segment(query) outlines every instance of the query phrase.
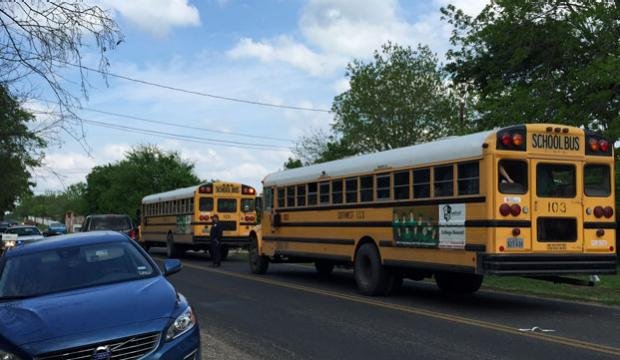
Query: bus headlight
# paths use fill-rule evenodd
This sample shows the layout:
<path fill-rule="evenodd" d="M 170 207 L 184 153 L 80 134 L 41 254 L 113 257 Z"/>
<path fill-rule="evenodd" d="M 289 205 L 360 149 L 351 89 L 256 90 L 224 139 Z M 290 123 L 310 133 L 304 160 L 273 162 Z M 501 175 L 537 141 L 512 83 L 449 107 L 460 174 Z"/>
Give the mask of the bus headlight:
<path fill-rule="evenodd" d="M 185 333 L 191 329 L 196 325 L 197 321 L 192 309 L 188 305 L 188 307 L 169 327 L 166 333 L 166 341 L 172 340 Z M 0 360 L 4 360 L 5 359 L 0 358 Z"/>
<path fill-rule="evenodd" d="M 5 247 L 7 248 L 11 248 L 15 246 L 16 244 L 16 242 L 12 240 L 7 240 L 9 241 L 5 241 Z M 4 358 L 0 357 L 0 360 L 4 360 Z M 0 355 L 2 354 L 0 351 Z"/>
<path fill-rule="evenodd" d="M 12 353 L 1 350 L 0 351 L 0 360 L 19 360 L 21 359 Z"/>

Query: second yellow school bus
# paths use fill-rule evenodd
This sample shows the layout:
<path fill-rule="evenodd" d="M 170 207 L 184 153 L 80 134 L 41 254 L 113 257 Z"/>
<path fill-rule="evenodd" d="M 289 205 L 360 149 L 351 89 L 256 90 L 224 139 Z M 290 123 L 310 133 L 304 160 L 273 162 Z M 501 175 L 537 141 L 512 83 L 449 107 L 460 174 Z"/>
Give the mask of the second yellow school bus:
<path fill-rule="evenodd" d="M 361 292 L 370 295 L 386 294 L 401 285 L 403 277 L 418 279 L 434 277 L 439 287 L 446 291 L 473 292 L 480 287 L 484 275 L 530 276 L 551 278 L 573 274 L 612 274 L 616 272 L 614 201 L 614 160 L 612 143 L 597 134 L 574 127 L 550 124 L 525 124 L 365 155 L 274 173 L 264 179 L 264 211 L 261 231 L 251 247 L 250 266 L 254 273 L 265 273 L 270 262 L 314 262 L 319 273 L 330 273 L 336 264 L 353 265 L 356 283 Z"/>
<path fill-rule="evenodd" d="M 213 215 L 217 214 L 224 229 L 222 244 L 222 256 L 225 260 L 230 248 L 246 248 L 250 242 L 250 232 L 256 225 L 256 215 L 255 204 L 256 192 L 253 187 L 239 183 L 217 181 L 146 196 L 142 199 L 140 242 L 144 247 L 159 246 L 165 245 L 168 257 L 177 257 L 187 250 L 202 250 L 209 251 L 211 244 L 209 234 Z"/>

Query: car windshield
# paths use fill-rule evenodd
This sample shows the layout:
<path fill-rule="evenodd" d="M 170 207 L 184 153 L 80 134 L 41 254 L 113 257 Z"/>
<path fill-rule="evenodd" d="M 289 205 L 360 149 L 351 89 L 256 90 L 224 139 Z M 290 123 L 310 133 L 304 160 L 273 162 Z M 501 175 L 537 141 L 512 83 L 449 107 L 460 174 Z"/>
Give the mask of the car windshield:
<path fill-rule="evenodd" d="M 156 275 L 155 271 L 147 259 L 130 243 L 113 242 L 61 248 L 7 258 L 0 275 L 0 298 L 15 298 L 30 297 L 73 289 L 96 286 L 108 283 L 136 280 Z"/>
<path fill-rule="evenodd" d="M 91 230 L 110 230 L 119 231 L 131 229 L 130 218 L 126 217 L 108 216 L 106 217 L 94 217 L 92 220 Z"/>
<path fill-rule="evenodd" d="M 41 235 L 41 233 L 38 228 L 34 227 L 24 227 L 20 228 L 10 228 L 5 231 L 7 233 L 12 234 L 16 234 L 19 236 L 28 236 Z"/>

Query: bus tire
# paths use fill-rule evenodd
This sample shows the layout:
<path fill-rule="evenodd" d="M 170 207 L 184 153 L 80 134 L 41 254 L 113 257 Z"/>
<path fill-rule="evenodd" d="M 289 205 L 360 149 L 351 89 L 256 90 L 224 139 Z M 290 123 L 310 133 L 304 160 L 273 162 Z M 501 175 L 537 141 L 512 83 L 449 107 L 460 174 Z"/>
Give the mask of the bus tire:
<path fill-rule="evenodd" d="M 169 232 L 166 239 L 166 254 L 168 258 L 179 258 L 181 254 L 177 246 L 174 242 L 173 235 Z"/>
<path fill-rule="evenodd" d="M 483 275 L 448 272 L 438 272 L 434 275 L 437 286 L 443 291 L 450 293 L 467 294 L 476 292 L 481 286 L 483 279 Z"/>
<path fill-rule="evenodd" d="M 372 296 L 380 296 L 387 295 L 389 288 L 390 273 L 381 263 L 379 253 L 373 243 L 365 243 L 360 246 L 356 253 L 354 268 L 354 274 L 359 292 L 365 295 Z"/>
<path fill-rule="evenodd" d="M 221 259 L 222 261 L 226 260 L 229 254 L 229 248 L 224 246 L 222 246 L 220 252 Z"/>
<path fill-rule="evenodd" d="M 324 277 L 329 277 L 332 273 L 334 269 L 334 265 L 332 262 L 324 260 L 316 260 L 314 264 L 319 276 Z"/>
<path fill-rule="evenodd" d="M 249 254 L 248 258 L 251 272 L 255 274 L 259 274 L 261 275 L 266 273 L 268 269 L 269 263 L 269 257 L 260 255 L 258 252 L 257 239 L 253 238 L 250 243 L 249 249 L 248 250 Z"/>

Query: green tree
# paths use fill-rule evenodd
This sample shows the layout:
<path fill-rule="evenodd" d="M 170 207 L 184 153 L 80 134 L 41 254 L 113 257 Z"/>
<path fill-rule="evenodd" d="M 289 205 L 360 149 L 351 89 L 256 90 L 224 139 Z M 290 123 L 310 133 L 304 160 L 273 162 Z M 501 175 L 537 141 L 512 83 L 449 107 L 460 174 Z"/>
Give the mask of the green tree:
<path fill-rule="evenodd" d="M 390 149 L 428 141 L 465 131 L 466 125 L 465 120 L 460 118 L 459 102 L 455 93 L 449 88 L 445 72 L 439 65 L 437 58 L 428 47 L 419 45 L 416 49 L 401 46 L 387 42 L 380 50 L 374 52 L 373 61 L 367 63 L 357 60 L 347 66 L 346 75 L 350 80 L 350 89 L 335 97 L 332 107 L 335 117 L 334 129 L 339 141 L 329 143 L 345 145 L 356 153 L 365 153 Z"/>
<path fill-rule="evenodd" d="M 620 138 L 620 17 L 620 1 L 606 0 L 542 0 L 538 1 L 498 0 L 491 3 L 476 17 L 468 16 L 451 5 L 442 9 L 444 18 L 455 27 L 451 40 L 455 48 L 447 53 L 449 61 L 446 67 L 456 83 L 477 95 L 476 109 L 480 115 L 478 126 L 483 129 L 517 123 L 543 122 L 560 123 L 604 131 L 613 140 Z"/>
<path fill-rule="evenodd" d="M 128 152 L 123 160 L 116 163 L 96 167 L 88 174 L 85 195 L 90 213 L 124 213 L 134 217 L 143 197 L 150 194 L 198 184 L 201 180 L 193 173 L 194 165 L 183 161 L 177 152 L 165 152 L 154 146 L 147 146 L 141 145 Z"/>
<path fill-rule="evenodd" d="M 284 169 L 291 169 L 298 168 L 303 166 L 302 162 L 300 159 L 296 159 L 289 157 L 287 161 L 284 164 Z"/>
<path fill-rule="evenodd" d="M 30 181 L 31 175 L 30 171 L 41 164 L 43 154 L 42 150 L 46 145 L 45 141 L 36 133 L 28 128 L 28 124 L 34 120 L 33 115 L 22 109 L 17 101 L 11 96 L 6 88 L 0 84 L 0 214 L 1 219 L 5 212 L 13 209 L 16 201 L 20 198 L 30 193 L 34 184 Z"/>

